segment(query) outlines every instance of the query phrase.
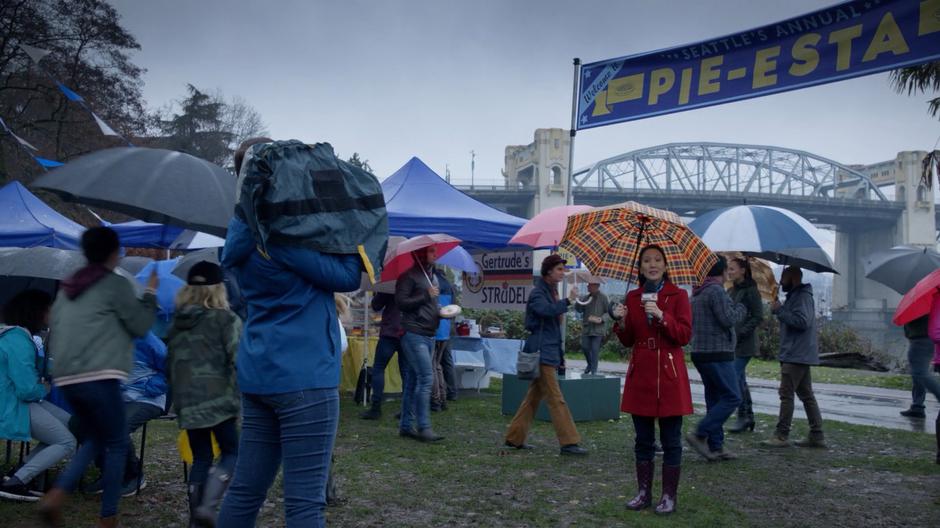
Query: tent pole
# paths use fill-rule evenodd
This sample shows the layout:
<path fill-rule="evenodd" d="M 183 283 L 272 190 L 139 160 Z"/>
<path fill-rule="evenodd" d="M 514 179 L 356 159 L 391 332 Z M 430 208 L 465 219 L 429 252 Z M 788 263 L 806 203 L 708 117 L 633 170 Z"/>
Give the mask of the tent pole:
<path fill-rule="evenodd" d="M 573 179 L 575 140 L 577 128 L 577 116 L 580 69 L 581 62 L 579 58 L 574 58 L 573 62 L 574 67 L 571 120 L 570 137 L 568 167 L 568 177 L 566 193 L 566 205 L 573 205 L 574 201 L 573 197 L 574 183 Z"/>

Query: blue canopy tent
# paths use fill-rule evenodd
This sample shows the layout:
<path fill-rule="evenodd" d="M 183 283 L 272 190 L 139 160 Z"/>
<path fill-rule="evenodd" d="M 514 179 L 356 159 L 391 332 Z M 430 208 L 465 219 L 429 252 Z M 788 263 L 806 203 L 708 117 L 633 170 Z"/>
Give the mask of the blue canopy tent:
<path fill-rule="evenodd" d="M 134 220 L 127 222 L 112 224 L 105 224 L 118 233 L 122 246 L 132 248 L 141 248 L 164 249 L 170 248 L 172 244 L 184 230 L 180 227 Z"/>
<path fill-rule="evenodd" d="M 466 246 L 489 249 L 506 247 L 511 237 L 525 224 L 526 220 L 503 212 L 472 198 L 450 185 L 417 157 L 413 157 L 401 168 L 382 183 L 389 219 L 389 234 L 408 237 L 424 234 L 443 233 L 461 239 Z"/>
<path fill-rule="evenodd" d="M 4 211 L 0 218 L 0 247 L 31 247 L 42 246 L 63 249 L 78 249 L 84 227 L 60 214 L 34 195 L 18 182 L 13 181 L 0 189 L 0 211 Z"/>

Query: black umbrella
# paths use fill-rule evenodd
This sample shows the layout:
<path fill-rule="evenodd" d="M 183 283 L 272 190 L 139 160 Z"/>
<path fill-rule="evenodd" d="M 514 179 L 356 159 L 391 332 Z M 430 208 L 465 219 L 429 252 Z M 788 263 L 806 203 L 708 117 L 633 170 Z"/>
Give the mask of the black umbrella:
<path fill-rule="evenodd" d="M 867 256 L 864 260 L 865 276 L 890 288 L 899 293 L 904 294 L 914 287 L 918 282 L 932 272 L 940 268 L 940 253 L 927 248 L 908 246 L 898 246 L 888 250 L 877 252 Z"/>
<path fill-rule="evenodd" d="M 120 147 L 97 151 L 75 159 L 37 179 L 32 186 L 50 191 L 69 201 L 100 207 L 123 213 L 144 221 L 178 226 L 223 236 L 234 211 L 236 177 L 215 164 L 187 154 L 168 150 L 137 147 Z"/>

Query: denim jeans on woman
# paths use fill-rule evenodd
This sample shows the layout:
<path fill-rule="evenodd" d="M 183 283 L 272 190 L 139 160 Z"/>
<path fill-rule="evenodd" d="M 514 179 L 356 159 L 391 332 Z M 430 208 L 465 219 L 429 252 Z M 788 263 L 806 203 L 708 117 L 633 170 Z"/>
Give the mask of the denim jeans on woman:
<path fill-rule="evenodd" d="M 747 356 L 743 356 L 741 357 L 736 357 L 733 364 L 738 379 L 739 387 L 739 394 L 742 400 L 739 410 L 743 410 L 752 414 L 752 403 L 746 376 L 746 368 L 753 357 Z"/>
<path fill-rule="evenodd" d="M 189 477 L 189 482 L 196 485 L 205 483 L 214 458 L 211 439 L 214 434 L 220 449 L 220 457 L 217 467 L 229 474 L 233 473 L 236 462 L 238 450 L 238 436 L 235 417 L 214 426 L 214 427 L 186 430 L 193 456 L 193 463 Z"/>
<path fill-rule="evenodd" d="M 434 348 L 434 337 L 407 332 L 402 339 L 402 348 L 410 370 L 410 375 L 406 376 L 404 380 L 400 426 L 400 430 L 412 430 L 412 419 L 416 419 L 418 431 L 431 428 L 430 415 L 430 399 L 433 380 L 432 361 L 432 352 Z"/>
<path fill-rule="evenodd" d="M 282 464 L 284 469 L 283 482 L 286 524 L 288 528 L 325 527 L 326 486 L 339 414 L 338 390 L 334 387 L 268 395 L 242 394 L 242 430 L 234 476 L 223 502 L 216 526 L 228 528 L 250 528 L 256 525 L 257 515 Z"/>
<path fill-rule="evenodd" d="M 940 377 L 933 373 L 931 368 L 934 351 L 934 344 L 928 337 L 909 340 L 908 359 L 913 382 L 912 393 L 912 404 L 910 408 L 924 410 L 926 395 L 928 391 L 940 401 Z"/>
<path fill-rule="evenodd" d="M 76 384 L 63 387 L 65 396 L 88 435 L 54 486 L 70 493 L 76 488 L 86 469 L 95 459 L 100 452 L 104 454 L 104 468 L 102 477 L 103 491 L 100 516 L 104 518 L 116 515 L 118 510 L 127 445 L 127 432 L 125 411 L 122 393 L 119 380 L 111 379 Z"/>

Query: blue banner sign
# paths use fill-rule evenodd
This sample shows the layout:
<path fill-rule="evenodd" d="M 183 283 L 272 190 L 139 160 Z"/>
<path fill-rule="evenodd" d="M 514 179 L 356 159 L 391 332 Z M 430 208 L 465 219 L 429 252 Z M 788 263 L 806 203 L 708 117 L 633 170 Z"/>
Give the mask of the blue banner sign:
<path fill-rule="evenodd" d="M 867 75 L 940 58 L 940 0 L 862 0 L 847 2 L 777 23 L 720 38 L 658 51 L 586 64 L 582 67 L 577 112 L 577 129 L 585 129 L 755 97 Z"/>

